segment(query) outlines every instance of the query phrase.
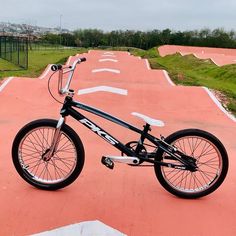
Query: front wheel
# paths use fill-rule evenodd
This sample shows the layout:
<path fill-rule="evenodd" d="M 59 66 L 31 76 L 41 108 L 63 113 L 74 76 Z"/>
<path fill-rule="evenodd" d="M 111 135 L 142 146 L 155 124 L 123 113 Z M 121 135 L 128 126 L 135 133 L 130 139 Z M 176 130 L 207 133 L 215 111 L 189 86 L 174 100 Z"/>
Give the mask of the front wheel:
<path fill-rule="evenodd" d="M 50 150 L 57 124 L 57 120 L 45 119 L 37 120 L 30 123 L 25 126 L 19 131 L 14 140 L 12 148 L 12 155 L 14 166 L 21 177 L 30 184 L 38 188 L 46 190 L 56 190 L 65 187 L 70 184 L 79 176 L 84 164 L 84 150 L 83 145 L 79 137 L 75 132 L 75 131 L 65 124 L 61 128 L 60 135 L 59 135 L 55 151 L 50 159 L 46 158 L 45 157 Z"/>
<path fill-rule="evenodd" d="M 217 189 L 221 185 L 225 178 L 228 170 L 228 155 L 223 145 L 216 137 L 209 133 L 198 129 L 186 129 L 173 133 L 164 140 L 169 144 L 176 147 L 180 151 L 186 155 L 195 158 L 198 169 L 194 172 L 188 170 L 176 169 L 159 165 L 157 164 L 154 165 L 156 177 L 164 188 L 171 193 L 177 196 L 185 198 L 195 198 L 202 197 L 211 193 Z M 156 160 L 181 165 L 181 163 L 177 160 L 170 160 L 169 156 L 161 150 L 158 150 Z"/>

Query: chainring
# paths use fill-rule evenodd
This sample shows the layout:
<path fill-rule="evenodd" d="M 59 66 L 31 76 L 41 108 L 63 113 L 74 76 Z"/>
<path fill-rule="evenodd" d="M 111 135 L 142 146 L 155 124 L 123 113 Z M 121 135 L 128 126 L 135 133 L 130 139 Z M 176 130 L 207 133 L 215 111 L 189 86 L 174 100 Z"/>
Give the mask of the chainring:
<path fill-rule="evenodd" d="M 135 151 L 136 147 L 137 147 L 138 143 L 137 141 L 132 141 L 128 142 L 125 146 L 130 149 L 130 150 Z M 139 153 L 144 153 L 144 152 L 146 153 L 147 152 L 146 148 L 142 145 Z M 122 157 L 123 156 L 125 156 L 127 155 L 123 152 L 121 152 Z M 144 162 L 140 160 L 139 164 L 143 163 Z M 128 165 L 134 166 L 136 165 L 130 164 Z"/>

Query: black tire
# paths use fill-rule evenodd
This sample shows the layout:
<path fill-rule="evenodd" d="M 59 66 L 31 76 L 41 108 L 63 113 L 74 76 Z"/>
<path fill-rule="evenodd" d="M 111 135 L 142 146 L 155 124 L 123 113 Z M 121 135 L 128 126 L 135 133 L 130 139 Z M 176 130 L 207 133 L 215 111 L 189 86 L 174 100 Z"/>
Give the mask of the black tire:
<path fill-rule="evenodd" d="M 165 139 L 167 143 L 175 146 L 183 153 L 196 159 L 198 168 L 197 172 L 191 172 L 187 170 L 175 169 L 158 165 L 157 163 L 154 166 L 156 176 L 162 186 L 171 193 L 179 197 L 186 198 L 197 198 L 202 197 L 211 193 L 217 189 L 221 185 L 225 178 L 228 170 L 228 155 L 223 145 L 216 137 L 209 133 L 198 129 L 187 129 L 185 130 L 181 130 L 172 134 Z M 166 154 L 162 150 L 158 150 L 157 153 L 156 160 L 161 161 L 178 164 L 182 164 L 176 160 L 171 160 L 165 159 Z"/>
<path fill-rule="evenodd" d="M 15 168 L 21 177 L 30 184 L 38 188 L 46 190 L 55 190 L 63 188 L 69 185 L 78 177 L 82 170 L 84 163 L 84 147 L 79 137 L 72 128 L 65 124 L 62 126 L 59 140 L 57 148 L 52 158 L 47 161 L 43 159 L 43 155 L 49 150 L 54 132 L 58 121 L 50 119 L 42 119 L 40 120 L 36 120 L 26 125 L 19 131 L 14 140 L 12 148 L 12 157 Z"/>

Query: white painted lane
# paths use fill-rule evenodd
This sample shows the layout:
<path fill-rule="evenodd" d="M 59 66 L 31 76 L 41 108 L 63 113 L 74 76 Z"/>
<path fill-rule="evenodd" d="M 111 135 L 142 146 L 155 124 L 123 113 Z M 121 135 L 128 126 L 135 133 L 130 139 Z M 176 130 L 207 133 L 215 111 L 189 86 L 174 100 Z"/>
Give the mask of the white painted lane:
<path fill-rule="evenodd" d="M 148 70 L 151 70 L 151 68 L 148 60 L 146 59 L 145 58 L 145 62 Z"/>
<path fill-rule="evenodd" d="M 105 55 L 109 54 L 110 55 L 114 55 L 114 52 L 106 52 L 102 53 Z"/>
<path fill-rule="evenodd" d="M 14 77 L 8 77 L 10 78 L 6 79 L 0 87 L 0 92 L 4 91 L 3 90 L 7 85 Z"/>
<path fill-rule="evenodd" d="M 71 56 L 70 56 L 67 61 L 66 64 L 66 66 L 69 66 L 71 61 L 73 57 Z"/>
<path fill-rule="evenodd" d="M 114 59 L 106 58 L 108 59 L 99 59 L 99 62 L 118 62 L 118 60 Z"/>
<path fill-rule="evenodd" d="M 175 86 L 174 82 L 171 80 L 169 76 L 167 71 L 166 70 L 162 70 L 164 74 L 164 76 L 171 86 Z"/>
<path fill-rule="evenodd" d="M 120 70 L 107 68 L 102 68 L 98 69 L 93 69 L 92 72 L 93 73 L 105 72 L 109 72 L 113 73 L 120 74 Z"/>
<path fill-rule="evenodd" d="M 88 88 L 79 90 L 78 93 L 78 95 L 89 94 L 89 93 L 100 92 L 108 92 L 121 95 L 126 95 L 126 96 L 128 95 L 128 91 L 124 89 L 117 88 L 108 86 L 98 86 L 96 87 Z"/>
<path fill-rule="evenodd" d="M 233 121 L 236 122 L 236 118 L 227 111 L 221 104 L 215 96 L 207 87 L 203 87 L 203 89 L 207 92 L 210 97 L 214 102 L 219 109 L 227 116 Z"/>
<path fill-rule="evenodd" d="M 96 220 L 97 221 L 87 221 L 76 224 L 74 224 L 63 227 L 49 231 L 44 232 L 32 235 L 33 236 L 127 236 L 119 231 L 110 227 L 105 224 L 101 222 Z"/>
<path fill-rule="evenodd" d="M 103 54 L 102 57 L 117 57 L 115 55 L 105 54 Z"/>

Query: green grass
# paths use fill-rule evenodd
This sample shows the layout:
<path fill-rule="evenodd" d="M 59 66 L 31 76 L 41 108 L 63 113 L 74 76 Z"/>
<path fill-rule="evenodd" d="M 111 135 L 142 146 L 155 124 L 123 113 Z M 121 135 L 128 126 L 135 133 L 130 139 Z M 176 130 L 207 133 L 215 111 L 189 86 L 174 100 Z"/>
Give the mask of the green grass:
<path fill-rule="evenodd" d="M 147 51 L 134 49 L 130 51 L 135 55 L 143 57 L 148 59 L 152 68 L 155 69 L 163 69 L 167 70 L 172 80 L 177 84 L 195 86 L 203 86 L 220 91 L 222 93 L 226 96 L 228 101 L 226 105 L 228 109 L 236 115 L 236 65 L 228 65 L 220 67 L 216 66 L 215 64 L 208 60 L 200 60 L 191 55 L 185 56 L 184 57 L 179 54 L 176 54 L 163 57 L 160 57 L 158 53 L 157 48 L 153 48 Z"/>
<path fill-rule="evenodd" d="M 0 74 L 2 70 L 3 71 L 8 70 L 18 70 L 19 68 L 19 67 L 11 63 L 0 58 L 0 69 L 1 71 L 0 70 Z"/>
<path fill-rule="evenodd" d="M 48 64 L 59 63 L 65 63 L 68 57 L 75 54 L 84 52 L 87 50 L 83 49 L 69 49 L 65 50 L 61 49 L 62 50 L 59 49 L 55 50 L 47 50 L 33 51 L 29 51 L 29 66 L 27 70 L 18 67 L 6 61 L 1 59 L 0 62 L 0 79 L 5 78 L 3 77 L 15 76 L 34 77 L 38 77 L 43 71 Z M 7 71 L 1 71 L 3 70 L 9 70 Z"/>

